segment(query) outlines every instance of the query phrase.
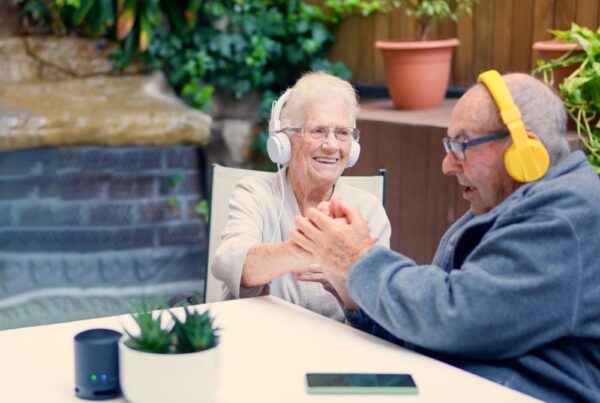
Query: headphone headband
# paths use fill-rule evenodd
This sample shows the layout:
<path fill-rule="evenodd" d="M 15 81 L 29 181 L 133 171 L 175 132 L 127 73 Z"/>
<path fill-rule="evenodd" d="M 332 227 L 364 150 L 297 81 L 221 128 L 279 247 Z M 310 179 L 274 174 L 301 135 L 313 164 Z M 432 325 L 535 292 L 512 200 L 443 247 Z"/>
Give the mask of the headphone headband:
<path fill-rule="evenodd" d="M 515 103 L 505 82 L 500 74 L 495 69 L 479 74 L 478 81 L 483 83 L 491 95 L 498 108 L 502 120 L 509 130 L 513 143 L 507 150 L 504 156 L 505 167 L 510 176 L 518 182 L 532 182 L 542 177 L 546 172 L 549 166 L 549 155 L 543 144 L 534 136 L 529 135 L 522 120 L 520 111 Z"/>
<path fill-rule="evenodd" d="M 498 71 L 494 70 L 489 70 L 479 75 L 478 82 L 482 82 L 487 88 L 494 100 L 499 110 L 502 121 L 508 128 L 514 142 L 517 146 L 526 142 L 528 136 L 524 125 L 521 119 L 521 114 L 513 99 L 507 86 Z"/>
<path fill-rule="evenodd" d="M 290 95 L 292 89 L 288 89 L 275 101 L 273 101 L 270 118 L 269 125 L 269 130 L 270 134 L 273 134 L 281 129 L 281 120 L 280 118 L 282 109 Z"/>

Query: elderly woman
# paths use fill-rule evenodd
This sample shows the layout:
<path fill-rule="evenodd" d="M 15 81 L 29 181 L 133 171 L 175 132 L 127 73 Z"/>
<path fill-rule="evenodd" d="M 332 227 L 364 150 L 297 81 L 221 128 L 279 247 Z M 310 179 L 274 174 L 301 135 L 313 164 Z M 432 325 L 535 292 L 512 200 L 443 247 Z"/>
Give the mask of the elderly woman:
<path fill-rule="evenodd" d="M 353 141 L 358 141 L 358 131 L 355 124 L 358 107 L 355 91 L 348 82 L 323 72 L 305 74 L 289 92 L 282 108 L 278 132 L 289 138 L 291 153 L 287 166 L 274 177 L 246 176 L 236 185 L 229 203 L 229 217 L 211 267 L 214 276 L 225 283 L 228 299 L 271 294 L 341 322 L 345 318 L 336 298 L 317 282 L 298 281 L 304 276 L 320 272 L 312 256 L 288 239 L 288 230 L 295 228 L 294 219 L 296 215 L 304 215 L 307 210 L 331 199 L 334 194 L 358 208 L 367 221 L 372 235 L 378 238 L 377 244 L 388 247 L 391 232 L 390 224 L 383 207 L 377 198 L 367 192 L 337 182 L 346 167 Z M 280 117 L 272 115 L 272 120 Z"/>

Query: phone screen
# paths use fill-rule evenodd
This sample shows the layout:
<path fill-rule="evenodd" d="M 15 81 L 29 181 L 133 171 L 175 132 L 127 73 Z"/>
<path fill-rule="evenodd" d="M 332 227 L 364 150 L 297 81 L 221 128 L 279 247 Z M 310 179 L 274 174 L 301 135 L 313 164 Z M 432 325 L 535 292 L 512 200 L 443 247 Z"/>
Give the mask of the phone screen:
<path fill-rule="evenodd" d="M 417 387 L 410 374 L 386 374 L 364 373 L 309 373 L 306 375 L 307 383 L 307 389 L 309 393 L 322 394 L 417 394 Z"/>

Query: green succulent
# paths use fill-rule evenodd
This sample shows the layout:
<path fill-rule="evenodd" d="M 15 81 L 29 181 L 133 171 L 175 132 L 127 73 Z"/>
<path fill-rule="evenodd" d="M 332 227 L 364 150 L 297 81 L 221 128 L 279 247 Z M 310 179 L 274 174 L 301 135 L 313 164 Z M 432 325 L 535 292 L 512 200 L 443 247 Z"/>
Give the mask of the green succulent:
<path fill-rule="evenodd" d="M 185 313 L 185 318 L 183 322 L 171 312 L 174 321 L 173 332 L 175 337 L 175 341 L 178 352 L 185 353 L 205 350 L 214 347 L 218 342 L 218 336 L 213 324 L 213 319 L 208 311 L 201 313 L 195 311 L 189 307 L 184 307 Z"/>
<path fill-rule="evenodd" d="M 162 325 L 162 319 L 163 313 L 161 312 L 158 316 L 154 316 L 151 311 L 146 311 L 141 313 L 133 314 L 132 315 L 139 329 L 139 334 L 135 335 L 124 329 L 129 338 L 126 343 L 129 348 L 140 351 L 163 354 L 170 353 L 173 345 L 173 338 L 172 325 L 166 329 Z"/>
<path fill-rule="evenodd" d="M 130 348 L 144 352 L 163 354 L 171 354 L 188 353 L 206 350 L 216 346 L 219 340 L 218 331 L 208 310 L 201 314 L 188 306 L 184 306 L 184 319 L 179 319 L 171 310 L 162 311 L 159 315 L 154 315 L 145 307 L 142 313 L 131 314 L 139 329 L 139 333 L 135 336 L 125 328 L 125 332 L 129 338 L 125 344 Z M 163 312 L 168 312 L 173 320 L 166 326 L 162 326 Z"/>

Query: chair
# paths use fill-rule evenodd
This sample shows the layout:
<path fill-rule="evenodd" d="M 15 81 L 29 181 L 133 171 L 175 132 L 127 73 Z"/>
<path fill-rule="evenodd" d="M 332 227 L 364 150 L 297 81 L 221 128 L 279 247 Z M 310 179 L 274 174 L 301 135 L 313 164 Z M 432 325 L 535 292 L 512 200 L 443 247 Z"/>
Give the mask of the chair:
<path fill-rule="evenodd" d="M 220 237 L 228 219 L 228 210 L 229 200 L 235 186 L 240 179 L 247 175 L 256 175 L 271 176 L 277 173 L 225 167 L 217 164 L 212 164 L 212 180 L 210 217 L 209 248 L 206 270 L 204 297 L 204 303 L 222 301 L 222 283 L 212 275 L 210 268 L 214 254 L 221 241 Z M 374 195 L 383 202 L 385 198 L 385 169 L 380 169 L 378 175 L 370 176 L 342 176 L 340 179 L 344 184 L 362 189 Z"/>

